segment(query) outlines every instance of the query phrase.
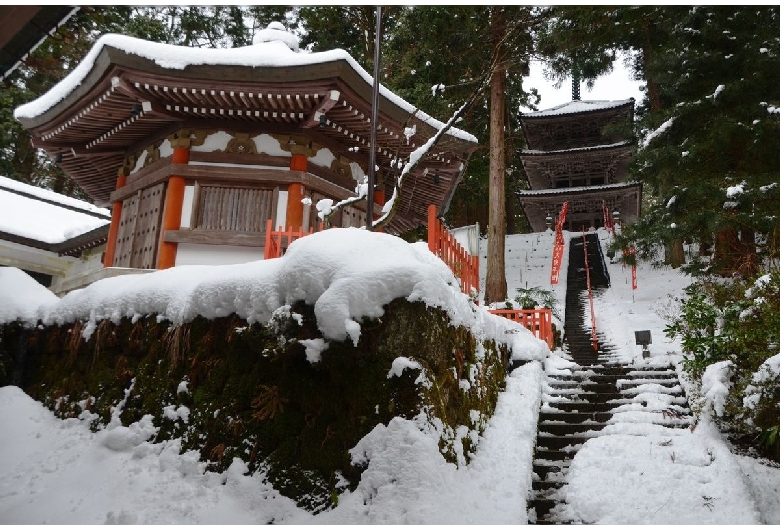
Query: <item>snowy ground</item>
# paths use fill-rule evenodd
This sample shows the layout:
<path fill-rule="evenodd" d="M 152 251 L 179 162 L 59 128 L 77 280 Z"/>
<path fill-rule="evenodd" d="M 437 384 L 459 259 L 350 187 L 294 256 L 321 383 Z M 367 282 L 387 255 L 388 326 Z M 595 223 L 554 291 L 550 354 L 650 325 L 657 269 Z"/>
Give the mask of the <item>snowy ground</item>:
<path fill-rule="evenodd" d="M 398 419 L 385 426 L 379 425 L 353 449 L 353 458 L 370 462 L 356 491 L 342 495 L 336 509 L 312 517 L 273 490 L 260 474 L 244 476 L 245 465 L 238 459 L 225 474 L 206 473 L 193 452 L 180 455 L 178 441 L 154 444 L 145 441 L 153 426 L 138 423 L 126 428 L 115 424 L 97 433 L 90 432 L 86 419 L 59 420 L 15 387 L 0 388 L 0 464 L 0 524 L 206 523 L 362 524 L 525 524 L 526 501 L 531 484 L 531 461 L 545 367 L 557 364 L 532 361 L 513 372 L 471 464 L 459 469 L 443 460 L 436 447 L 436 435 L 420 422 Z M 573 461 L 569 483 L 564 489 L 570 518 L 607 524 L 685 524 L 780 523 L 780 470 L 746 457 L 733 456 L 718 431 L 704 418 L 695 429 L 671 430 L 641 422 L 641 413 L 628 406 L 604 435 L 586 442 Z M 688 280 L 675 271 L 639 264 L 637 291 L 631 292 L 630 271 L 616 264 L 609 266 L 613 286 L 596 298 L 597 326 L 619 348 L 622 361 L 664 364 L 679 359 L 679 346 L 663 338 L 664 312 Z M 507 276 L 510 298 L 518 287 L 549 286 L 552 233 L 511 236 L 507 238 Z M 428 303 L 450 304 L 449 313 L 468 321 L 462 299 L 436 282 L 449 281 L 446 272 L 428 262 L 417 246 L 409 252 L 396 246 L 385 250 L 384 259 L 395 261 L 398 253 L 415 275 L 408 284 L 385 285 L 387 297 L 409 289 Z M 126 290 L 121 311 L 131 313 L 151 302 L 181 318 L 196 308 L 182 301 L 179 284 L 171 284 L 169 300 L 154 288 L 172 281 L 171 273 L 144 281 L 153 283 Z M 374 309 L 376 303 L 353 296 L 355 289 L 339 290 L 350 278 L 334 269 L 329 285 L 312 286 L 327 303 L 354 304 L 331 331 L 334 336 L 357 333 L 353 326 L 358 312 Z M 223 269 L 232 285 L 244 294 L 232 300 L 257 318 L 270 309 L 259 304 L 250 282 L 253 274 L 279 275 L 284 290 L 302 285 L 297 279 L 284 275 L 284 267 L 266 267 Z M 67 311 L 80 311 L 94 301 L 106 312 L 100 288 L 77 294 L 61 306 L 42 295 L 34 302 L 42 307 L 34 311 L 22 302 L 17 314 L 27 317 L 46 316 L 54 320 Z M 345 253 L 353 274 L 372 282 L 357 254 L 329 240 L 326 261 Z M 227 298 L 214 282 L 202 281 L 188 291 L 206 297 L 224 311 Z M 643 361 L 632 334 L 638 328 L 652 331 L 651 359 Z M 468 323 L 484 333 L 500 332 L 493 320 L 482 317 Z M 563 309 L 566 273 L 561 273 L 561 284 L 553 289 Z M 9 286 L 0 280 L 0 299 L 15 299 Z M 529 359 L 538 353 L 535 342 L 525 339 Z M 313 250 L 290 257 L 310 263 Z M 278 303 L 295 294 L 278 291 Z M 198 268 L 188 274 L 200 278 L 207 269 Z"/>

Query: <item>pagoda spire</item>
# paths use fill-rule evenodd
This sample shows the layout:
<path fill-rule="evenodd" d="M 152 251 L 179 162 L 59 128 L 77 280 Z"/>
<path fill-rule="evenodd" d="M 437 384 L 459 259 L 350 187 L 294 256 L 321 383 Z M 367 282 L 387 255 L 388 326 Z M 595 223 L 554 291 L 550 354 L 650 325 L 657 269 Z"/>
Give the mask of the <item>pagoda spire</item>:
<path fill-rule="evenodd" d="M 573 68 L 572 73 L 572 101 L 578 101 L 581 99 L 580 90 L 580 78 L 579 71 L 575 68 Z"/>

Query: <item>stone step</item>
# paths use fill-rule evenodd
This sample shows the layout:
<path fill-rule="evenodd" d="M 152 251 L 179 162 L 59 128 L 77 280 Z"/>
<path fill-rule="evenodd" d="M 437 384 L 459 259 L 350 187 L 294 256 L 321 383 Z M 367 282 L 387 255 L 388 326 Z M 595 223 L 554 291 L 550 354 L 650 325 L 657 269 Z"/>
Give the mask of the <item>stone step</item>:
<path fill-rule="evenodd" d="M 543 521 L 557 503 L 557 501 L 548 499 L 541 498 L 537 498 L 529 500 L 528 505 L 528 509 L 534 509 L 536 514 L 536 525 Z"/>
<path fill-rule="evenodd" d="M 544 421 L 540 423 L 538 435 L 563 436 L 574 435 L 594 431 L 598 431 L 602 430 L 606 427 L 606 423 L 550 423 Z"/>
<path fill-rule="evenodd" d="M 578 412 L 582 413 L 605 412 L 611 411 L 615 405 L 607 403 L 595 403 L 579 400 L 573 400 L 567 401 L 548 402 L 547 405 L 552 408 L 564 412 Z"/>
<path fill-rule="evenodd" d="M 580 433 L 575 435 L 561 436 L 552 435 L 541 432 L 539 432 L 537 436 L 537 446 L 543 448 L 551 450 L 556 449 L 572 448 L 576 451 L 579 447 L 590 439 L 597 436 L 597 432 L 592 433 L 591 435 Z"/>
<path fill-rule="evenodd" d="M 574 454 L 573 450 L 568 451 L 559 449 L 547 449 L 537 446 L 535 453 L 535 462 L 549 462 L 552 466 L 552 463 L 557 462 L 561 465 L 568 467 L 569 464 Z"/>
<path fill-rule="evenodd" d="M 536 492 L 538 496 L 546 497 L 558 491 L 563 484 L 565 484 L 565 481 L 541 481 L 534 480 L 532 483 L 532 489 Z"/>
<path fill-rule="evenodd" d="M 540 413 L 540 421 L 544 422 L 549 420 L 574 424 L 591 421 L 606 423 L 612 416 L 612 412 L 586 412 L 544 411 Z"/>

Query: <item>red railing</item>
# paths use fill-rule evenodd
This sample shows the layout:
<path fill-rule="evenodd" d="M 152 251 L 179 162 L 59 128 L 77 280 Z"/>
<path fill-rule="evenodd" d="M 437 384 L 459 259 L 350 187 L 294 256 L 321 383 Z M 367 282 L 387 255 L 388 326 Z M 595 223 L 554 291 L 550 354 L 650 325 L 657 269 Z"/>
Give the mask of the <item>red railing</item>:
<path fill-rule="evenodd" d="M 315 233 L 313 228 L 305 230 L 301 226 L 297 231 L 290 228 L 283 230 L 281 226 L 279 230 L 273 230 L 273 221 L 268 219 L 266 227 L 266 233 L 264 253 L 264 259 L 276 258 L 281 257 L 292 242 L 300 238 Z M 323 224 L 320 222 L 319 230 L 323 230 Z"/>
<path fill-rule="evenodd" d="M 592 344 L 595 351 L 598 351 L 598 344 L 595 313 L 593 300 L 591 283 L 589 269 L 586 235 L 583 230 L 583 241 L 585 265 L 586 276 L 588 296 L 590 305 L 591 321 L 591 326 Z"/>
<path fill-rule="evenodd" d="M 437 217 L 435 205 L 430 205 L 428 211 L 428 243 L 430 251 L 444 261 L 456 276 L 460 279 L 462 292 L 470 295 L 473 290 L 479 293 L 479 257 L 470 255 L 455 239 L 453 235 L 444 227 Z"/>
<path fill-rule="evenodd" d="M 549 308 L 542 308 L 538 309 L 491 309 L 489 312 L 509 319 L 522 325 L 528 329 L 538 338 L 545 341 L 551 350 L 553 347 L 552 312 Z"/>

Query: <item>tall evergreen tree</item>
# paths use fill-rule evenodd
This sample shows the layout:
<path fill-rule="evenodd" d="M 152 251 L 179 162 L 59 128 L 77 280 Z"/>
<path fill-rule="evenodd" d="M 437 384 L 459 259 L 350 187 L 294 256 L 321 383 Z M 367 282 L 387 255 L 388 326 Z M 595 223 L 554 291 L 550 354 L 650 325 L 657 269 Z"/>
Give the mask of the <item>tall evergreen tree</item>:
<path fill-rule="evenodd" d="M 714 240 L 713 268 L 726 275 L 736 272 L 751 275 L 758 271 L 758 252 L 777 257 L 776 237 L 778 232 L 780 160 L 777 155 L 780 145 L 780 72 L 776 66 L 780 48 L 777 37 L 780 26 L 780 14 L 775 6 L 738 7 L 693 7 L 674 20 L 668 20 L 670 39 L 651 67 L 661 87 L 661 97 L 674 103 L 647 116 L 642 123 L 645 127 L 643 145 L 637 160 L 637 175 L 666 192 L 644 223 L 652 237 L 677 238 L 706 245 Z M 670 189 L 663 186 L 664 182 L 672 182 Z"/>
<path fill-rule="evenodd" d="M 504 301 L 507 295 L 503 256 L 503 242 L 507 229 L 506 204 L 514 204 L 514 194 L 507 195 L 504 187 L 508 177 L 514 177 L 520 172 L 511 146 L 519 146 L 520 130 L 515 116 L 520 104 L 534 101 L 534 95 L 526 93 L 522 87 L 522 76 L 526 71 L 532 46 L 531 29 L 536 20 L 532 8 L 512 6 L 421 6 L 406 9 L 399 14 L 396 30 L 388 43 L 384 69 L 391 87 L 400 95 L 432 115 L 446 116 L 490 75 L 494 81 L 493 88 L 482 95 L 458 125 L 478 137 L 480 146 L 471 159 L 465 176 L 453 201 L 452 211 L 479 211 L 485 216 L 467 219 L 488 226 L 488 267 L 485 296 L 487 302 Z"/>

